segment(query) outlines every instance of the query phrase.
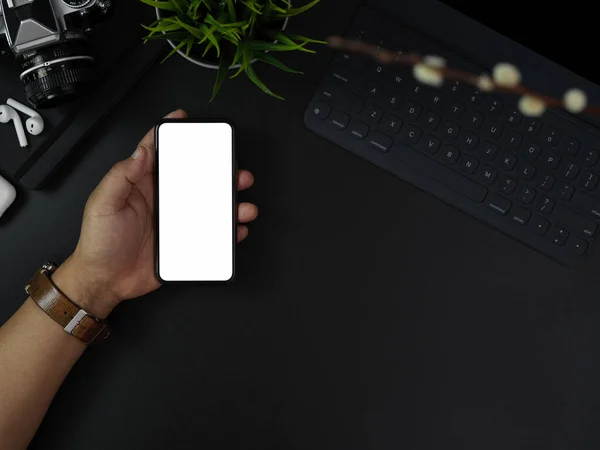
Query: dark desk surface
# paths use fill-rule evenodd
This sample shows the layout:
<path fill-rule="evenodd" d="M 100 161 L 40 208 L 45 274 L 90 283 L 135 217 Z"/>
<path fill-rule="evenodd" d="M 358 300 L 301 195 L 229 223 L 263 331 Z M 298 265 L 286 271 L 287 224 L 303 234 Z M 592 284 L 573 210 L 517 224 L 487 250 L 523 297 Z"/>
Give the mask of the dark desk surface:
<path fill-rule="evenodd" d="M 181 106 L 197 117 L 229 117 L 238 124 L 240 166 L 256 173 L 257 186 L 241 197 L 259 204 L 261 212 L 248 241 L 239 246 L 239 280 L 228 287 L 169 286 L 145 298 L 124 303 L 111 316 L 115 334 L 103 345 L 88 350 L 65 382 L 35 440 L 32 449 L 318 449 L 531 449 L 597 448 L 600 437 L 597 420 L 600 397 L 600 309 L 597 284 L 600 255 L 597 251 L 581 270 L 568 270 L 305 130 L 301 115 L 331 56 L 325 49 L 316 56 L 288 54 L 287 62 L 306 71 L 305 76 L 286 76 L 262 66 L 259 71 L 272 89 L 288 98 L 285 102 L 269 99 L 242 77 L 230 83 L 215 103 L 207 103 L 214 74 L 175 58 L 152 71 L 44 192 L 20 192 L 20 202 L 0 225 L 0 324 L 10 317 L 24 299 L 22 287 L 36 267 L 47 258 L 63 260 L 76 244 L 85 199 L 112 164 L 128 155 L 155 120 Z M 346 1 L 343 9 L 330 0 L 292 23 L 296 30 L 316 35 L 344 31 L 359 0 Z"/>

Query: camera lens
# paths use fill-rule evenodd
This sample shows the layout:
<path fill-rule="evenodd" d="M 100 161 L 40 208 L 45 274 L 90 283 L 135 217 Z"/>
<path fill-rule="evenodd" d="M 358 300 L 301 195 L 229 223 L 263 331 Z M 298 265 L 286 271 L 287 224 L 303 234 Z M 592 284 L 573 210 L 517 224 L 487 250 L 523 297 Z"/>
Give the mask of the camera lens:
<path fill-rule="evenodd" d="M 96 80 L 95 60 L 89 54 L 86 42 L 81 40 L 63 42 L 63 43 L 38 50 L 34 53 L 25 55 L 22 64 L 24 71 L 20 77 L 25 85 L 26 96 L 33 106 L 39 109 L 51 108 L 78 98 L 93 85 Z"/>

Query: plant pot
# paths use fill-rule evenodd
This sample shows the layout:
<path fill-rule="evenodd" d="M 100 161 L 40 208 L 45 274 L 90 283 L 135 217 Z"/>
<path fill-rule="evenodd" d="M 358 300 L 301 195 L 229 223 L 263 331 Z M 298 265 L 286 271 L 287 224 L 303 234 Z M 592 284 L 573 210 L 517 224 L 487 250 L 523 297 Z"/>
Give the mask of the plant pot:
<path fill-rule="evenodd" d="M 187 56 L 185 52 L 181 49 L 176 52 L 185 59 L 199 66 L 211 69 L 218 70 L 218 64 L 214 62 L 205 60 L 201 58 L 192 56 L 193 55 Z M 289 21 L 289 17 L 286 17 L 282 25 L 281 29 L 282 31 L 286 29 Z M 156 7 L 156 16 L 158 20 L 162 18 L 161 10 Z M 176 48 L 176 44 L 172 40 L 167 40 L 170 46 L 174 49 Z M 237 69 L 240 67 L 240 63 L 229 67 L 229 69 Z M 250 62 L 253 63 L 258 60 L 255 59 Z M 277 43 L 276 39 L 273 43 Z"/>

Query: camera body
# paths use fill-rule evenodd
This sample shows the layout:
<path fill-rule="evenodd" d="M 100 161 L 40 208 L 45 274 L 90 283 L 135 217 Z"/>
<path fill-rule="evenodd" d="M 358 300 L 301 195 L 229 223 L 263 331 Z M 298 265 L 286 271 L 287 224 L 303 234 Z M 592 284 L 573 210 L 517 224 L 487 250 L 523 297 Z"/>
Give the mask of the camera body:
<path fill-rule="evenodd" d="M 96 80 L 95 61 L 88 47 L 88 33 L 97 25 L 105 21 L 114 10 L 114 0 L 0 0 L 0 53 L 8 54 L 12 53 L 21 63 L 23 71 L 20 76 L 24 84 L 28 100 L 35 108 L 49 108 L 78 97 L 92 86 Z"/>

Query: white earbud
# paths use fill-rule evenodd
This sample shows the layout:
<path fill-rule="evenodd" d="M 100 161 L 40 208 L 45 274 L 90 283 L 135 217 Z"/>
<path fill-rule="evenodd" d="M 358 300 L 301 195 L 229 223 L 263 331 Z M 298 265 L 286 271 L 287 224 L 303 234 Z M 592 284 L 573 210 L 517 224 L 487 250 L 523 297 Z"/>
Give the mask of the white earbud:
<path fill-rule="evenodd" d="M 28 147 L 28 142 L 27 137 L 25 133 L 21 119 L 17 112 L 11 107 L 6 105 L 0 105 L 0 123 L 8 124 L 12 120 L 14 124 L 18 139 L 21 147 Z"/>
<path fill-rule="evenodd" d="M 39 113 L 33 109 L 24 105 L 17 101 L 9 98 L 7 101 L 7 105 L 31 117 L 26 121 L 26 128 L 28 132 L 32 135 L 36 136 L 42 133 L 44 129 L 44 123 L 43 119 Z"/>

